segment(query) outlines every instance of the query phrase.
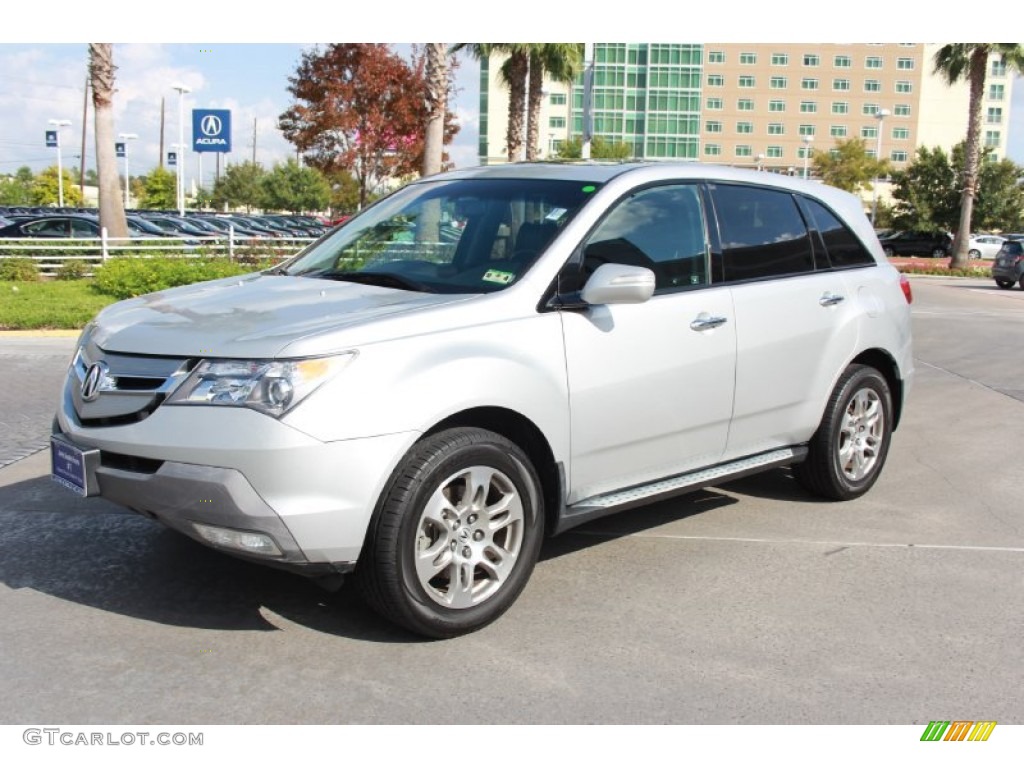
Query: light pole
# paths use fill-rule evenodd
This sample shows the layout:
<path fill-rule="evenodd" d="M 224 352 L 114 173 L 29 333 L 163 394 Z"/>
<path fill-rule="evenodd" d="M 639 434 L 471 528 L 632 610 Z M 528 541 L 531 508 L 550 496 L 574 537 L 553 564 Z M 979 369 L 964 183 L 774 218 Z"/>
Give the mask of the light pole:
<path fill-rule="evenodd" d="M 170 87 L 179 92 L 179 155 L 176 166 L 177 174 L 177 199 L 180 216 L 184 216 L 184 190 L 183 175 L 184 149 L 185 145 L 184 134 L 184 95 L 191 92 L 191 88 L 178 82 Z"/>
<path fill-rule="evenodd" d="M 875 116 L 878 121 L 878 126 L 876 140 L 876 162 L 880 164 L 881 160 L 882 136 L 884 119 L 891 114 L 889 110 L 885 109 L 880 109 L 876 112 Z M 876 220 L 879 177 L 876 175 L 873 186 L 871 224 L 874 226 Z"/>
<path fill-rule="evenodd" d="M 764 153 L 760 153 L 756 155 L 756 170 L 763 171 L 764 167 L 765 155 Z"/>
<path fill-rule="evenodd" d="M 71 126 L 71 121 L 64 119 L 50 119 L 48 123 L 55 127 L 58 171 L 58 192 L 59 198 L 58 203 L 60 208 L 64 206 L 63 184 L 62 161 L 60 136 L 61 128 Z"/>
<path fill-rule="evenodd" d="M 804 146 L 804 154 L 803 177 L 806 181 L 808 177 L 808 164 L 810 152 L 810 146 L 813 141 L 813 135 L 804 135 L 802 139 Z"/>
<path fill-rule="evenodd" d="M 130 182 L 128 152 L 127 142 L 139 138 L 137 134 L 133 133 L 120 133 L 118 136 L 124 144 L 124 148 L 125 188 L 125 201 L 124 205 L 126 210 L 130 208 Z"/>

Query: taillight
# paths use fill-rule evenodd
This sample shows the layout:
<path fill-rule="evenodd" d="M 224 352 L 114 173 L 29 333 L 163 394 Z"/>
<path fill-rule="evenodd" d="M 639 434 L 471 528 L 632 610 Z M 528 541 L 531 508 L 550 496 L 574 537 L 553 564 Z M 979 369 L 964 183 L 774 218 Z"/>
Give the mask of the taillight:
<path fill-rule="evenodd" d="M 900 274 L 900 286 L 908 304 L 912 304 L 913 300 L 912 292 L 910 282 L 905 274 Z"/>

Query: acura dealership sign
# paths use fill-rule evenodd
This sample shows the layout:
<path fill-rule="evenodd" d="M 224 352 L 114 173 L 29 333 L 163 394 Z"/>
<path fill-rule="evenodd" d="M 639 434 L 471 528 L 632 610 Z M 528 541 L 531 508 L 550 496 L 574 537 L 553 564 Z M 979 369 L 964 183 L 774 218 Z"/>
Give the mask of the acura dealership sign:
<path fill-rule="evenodd" d="M 192 113 L 193 139 L 193 152 L 231 152 L 231 125 L 230 110 L 193 109 Z"/>

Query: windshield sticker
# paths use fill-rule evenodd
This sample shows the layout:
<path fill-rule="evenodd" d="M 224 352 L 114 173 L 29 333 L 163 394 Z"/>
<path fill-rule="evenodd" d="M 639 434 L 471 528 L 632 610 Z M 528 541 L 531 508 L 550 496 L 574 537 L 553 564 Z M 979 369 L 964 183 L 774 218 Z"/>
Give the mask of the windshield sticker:
<path fill-rule="evenodd" d="M 484 274 L 482 278 L 483 281 L 502 284 L 508 284 L 514 279 L 515 275 L 514 273 L 491 269 Z"/>
<path fill-rule="evenodd" d="M 564 208 L 554 208 L 544 217 L 546 221 L 558 222 L 564 217 L 568 210 Z"/>

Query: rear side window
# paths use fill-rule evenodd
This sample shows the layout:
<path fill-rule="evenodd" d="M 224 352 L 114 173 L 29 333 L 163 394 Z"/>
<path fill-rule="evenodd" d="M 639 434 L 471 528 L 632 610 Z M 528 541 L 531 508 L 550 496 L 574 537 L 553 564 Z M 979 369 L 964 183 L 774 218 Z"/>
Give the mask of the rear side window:
<path fill-rule="evenodd" d="M 830 211 L 817 201 L 807 198 L 803 198 L 812 219 L 813 225 L 821 237 L 827 252 L 829 262 L 832 267 L 840 268 L 875 264 L 874 259 L 857 237 Z"/>
<path fill-rule="evenodd" d="M 746 186 L 716 185 L 712 191 L 722 245 L 724 279 L 729 282 L 807 273 L 815 269 L 810 237 L 803 219 L 792 195 L 784 191 Z"/>
<path fill-rule="evenodd" d="M 1007 241 L 1002 246 L 1000 250 L 1000 255 L 1018 256 L 1024 253 L 1024 245 L 1019 241 Z"/>

